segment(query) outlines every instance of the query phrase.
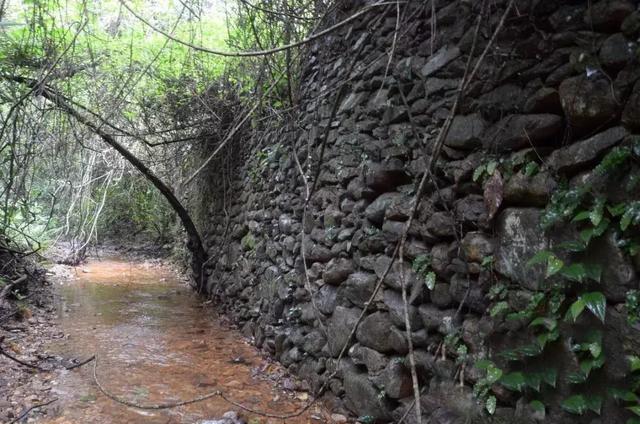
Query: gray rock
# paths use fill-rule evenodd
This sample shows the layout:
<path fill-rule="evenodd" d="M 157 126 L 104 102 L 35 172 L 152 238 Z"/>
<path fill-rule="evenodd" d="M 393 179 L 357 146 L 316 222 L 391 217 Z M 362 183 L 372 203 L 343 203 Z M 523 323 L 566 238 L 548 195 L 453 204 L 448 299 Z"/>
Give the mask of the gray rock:
<path fill-rule="evenodd" d="M 601 283 L 604 293 L 608 300 L 612 302 L 625 302 L 627 290 L 639 288 L 638 280 L 632 263 L 629 257 L 622 252 L 617 246 L 617 237 L 614 232 L 608 231 L 605 235 L 591 242 L 585 256 L 585 262 L 598 265 L 602 268 Z"/>
<path fill-rule="evenodd" d="M 333 256 L 332 252 L 324 246 L 307 241 L 305 244 L 305 258 L 308 263 L 318 262 L 323 263 L 328 262 Z"/>
<path fill-rule="evenodd" d="M 455 46 L 447 46 L 443 47 L 431 57 L 421 70 L 420 74 L 423 78 L 427 78 L 441 69 L 445 66 L 450 62 L 460 56 L 460 50 Z"/>
<path fill-rule="evenodd" d="M 635 9 L 633 2 L 626 0 L 600 0 L 584 13 L 584 21 L 589 25 L 593 26 L 595 31 L 612 33 L 618 31 L 626 17 L 633 13 Z"/>
<path fill-rule="evenodd" d="M 326 284 L 334 285 L 338 285 L 344 281 L 354 271 L 354 267 L 352 261 L 348 259 L 344 258 L 333 258 L 327 265 L 325 270 L 323 274 L 323 279 Z"/>
<path fill-rule="evenodd" d="M 370 373 L 374 374 L 383 370 L 387 365 L 389 361 L 385 355 L 365 346 L 358 344 L 354 344 L 349 350 L 348 354 L 356 365 L 364 365 Z"/>
<path fill-rule="evenodd" d="M 397 186 L 405 184 L 411 181 L 411 179 L 405 170 L 402 162 L 398 160 L 391 160 L 384 163 L 369 163 L 366 168 L 364 181 L 366 186 L 379 193 L 394 190 Z"/>
<path fill-rule="evenodd" d="M 314 295 L 314 300 L 316 305 L 321 313 L 328 315 L 332 314 L 334 311 L 336 306 L 336 302 L 337 288 L 329 285 L 323 285 Z"/>
<path fill-rule="evenodd" d="M 389 398 L 396 399 L 400 399 L 408 396 L 413 393 L 412 379 L 409 371 L 404 362 L 404 358 L 394 358 L 388 363 L 379 380 L 382 384 L 385 393 Z"/>
<path fill-rule="evenodd" d="M 456 201 L 454 205 L 454 212 L 457 223 L 461 223 L 466 225 L 477 226 L 481 227 L 486 226 L 488 218 L 487 211 L 483 197 L 479 195 L 470 195 Z"/>
<path fill-rule="evenodd" d="M 629 129 L 635 132 L 640 132 L 640 80 L 635 85 L 632 93 L 630 97 L 627 102 L 622 114 L 621 122 Z"/>
<path fill-rule="evenodd" d="M 406 342 L 403 333 L 394 327 L 388 313 L 380 312 L 375 312 L 364 319 L 359 326 L 356 335 L 359 342 L 363 345 L 382 353 L 388 353 L 396 351 L 403 354 L 406 350 Z"/>
<path fill-rule="evenodd" d="M 365 210 L 365 216 L 372 222 L 378 225 L 382 225 L 386 211 L 392 204 L 403 201 L 407 196 L 397 192 L 390 192 L 388 193 L 384 193 L 377 197 Z"/>
<path fill-rule="evenodd" d="M 446 212 L 434 212 L 428 219 L 426 223 L 426 229 L 432 234 L 436 236 L 443 237 L 452 237 L 455 235 L 454 224 L 453 218 L 451 217 L 450 213 Z"/>
<path fill-rule="evenodd" d="M 636 44 L 626 39 L 624 35 L 620 33 L 617 33 L 606 39 L 601 48 L 599 54 L 600 61 L 605 68 L 615 70 L 619 70 L 625 67 L 626 64 L 633 60 L 637 46 Z"/>
<path fill-rule="evenodd" d="M 594 162 L 603 155 L 606 150 L 622 141 L 626 134 L 624 127 L 614 127 L 585 140 L 574 143 L 566 147 L 554 151 L 549 157 L 546 162 L 548 166 L 556 172 L 567 173 L 578 170 Z"/>
<path fill-rule="evenodd" d="M 581 75 L 575 77 L 566 79 L 560 84 L 559 91 L 561 102 L 566 115 L 568 122 L 577 134 L 584 134 L 605 124 L 614 120 L 618 112 L 619 107 L 617 101 L 613 95 L 610 82 L 606 78 L 590 79 L 585 75 Z"/>
<path fill-rule="evenodd" d="M 395 291 L 388 289 L 384 291 L 383 297 L 385 305 L 388 307 L 389 312 L 392 322 L 401 329 L 405 329 L 404 305 L 401 294 Z M 419 315 L 416 307 L 408 304 L 409 320 L 412 331 L 416 331 L 422 328 L 423 324 Z"/>
<path fill-rule="evenodd" d="M 464 303 L 464 306 L 480 314 L 485 313 L 489 305 L 489 301 L 486 297 L 484 292 L 478 281 L 470 278 L 466 275 L 455 274 L 451 279 L 450 284 L 450 293 L 453 299 L 460 304 Z"/>
<path fill-rule="evenodd" d="M 540 265 L 531 267 L 526 264 L 536 253 L 549 247 L 546 236 L 540 229 L 540 222 L 541 210 L 532 208 L 507 208 L 499 215 L 496 225 L 498 248 L 494 260 L 495 267 L 498 272 L 525 287 L 532 290 L 537 290 L 544 279 L 544 268 Z"/>
<path fill-rule="evenodd" d="M 367 373 L 359 372 L 354 365 L 342 370 L 345 395 L 345 406 L 355 414 L 359 416 L 371 416 L 374 420 L 383 421 L 390 419 L 390 405 L 385 396 L 376 389 L 369 379 Z"/>
<path fill-rule="evenodd" d="M 460 115 L 454 117 L 448 134 L 445 140 L 445 145 L 454 148 L 465 150 L 471 150 L 481 145 L 481 137 L 486 128 L 486 123 L 479 113 L 475 113 L 473 114 L 464 116 Z"/>
<path fill-rule="evenodd" d="M 482 262 L 483 259 L 493 254 L 495 245 L 494 241 L 485 234 L 480 232 L 467 232 L 461 242 L 461 246 L 465 256 L 468 261 L 478 262 Z"/>
<path fill-rule="evenodd" d="M 524 106 L 524 112 L 529 113 L 545 113 L 562 114 L 562 107 L 558 91 L 556 89 L 549 87 L 543 87 L 533 94 L 526 102 Z"/>
<path fill-rule="evenodd" d="M 238 414 L 234 411 L 228 411 L 219 419 L 207 420 L 203 420 L 197 422 L 200 424 L 246 424 L 246 421 L 240 418 Z"/>
<path fill-rule="evenodd" d="M 520 172 L 513 175 L 505 184 L 503 201 L 505 205 L 516 206 L 531 206 L 542 207 L 546 206 L 553 192 L 558 185 L 548 171 L 540 171 L 533 176 L 529 177 Z"/>
<path fill-rule="evenodd" d="M 550 114 L 533 114 L 529 115 L 512 115 L 502 119 L 496 124 L 485 132 L 485 146 L 489 148 L 494 148 L 501 151 L 505 151 L 518 150 L 532 145 L 537 146 L 544 144 L 553 144 L 562 133 L 563 127 L 563 120 L 561 116 Z"/>
<path fill-rule="evenodd" d="M 362 272 L 357 272 L 350 275 L 346 282 L 341 285 L 338 294 L 338 299 L 346 299 L 358 307 L 364 307 L 364 305 L 370 298 L 374 291 L 377 280 L 376 274 L 370 274 Z"/>
<path fill-rule="evenodd" d="M 456 316 L 456 309 L 441 310 L 430 304 L 424 304 L 419 307 L 419 311 L 425 327 L 429 331 L 437 331 L 442 334 L 449 334 L 457 323 L 454 320 Z"/>
<path fill-rule="evenodd" d="M 433 289 L 430 293 L 431 302 L 435 305 L 441 308 L 446 308 L 450 306 L 453 300 L 450 294 L 450 285 L 447 283 L 436 283 Z"/>
<path fill-rule="evenodd" d="M 327 325 L 327 339 L 329 352 L 333 357 L 337 357 L 348 339 L 352 329 L 360 315 L 360 310 L 353 308 L 346 308 L 341 306 L 337 306 Z M 349 345 L 355 343 L 355 340 L 350 340 Z"/>

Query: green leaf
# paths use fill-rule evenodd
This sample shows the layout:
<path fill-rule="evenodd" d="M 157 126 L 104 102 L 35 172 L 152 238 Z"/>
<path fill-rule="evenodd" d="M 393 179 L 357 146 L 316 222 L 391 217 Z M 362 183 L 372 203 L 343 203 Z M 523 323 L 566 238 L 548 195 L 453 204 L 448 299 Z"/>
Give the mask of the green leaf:
<path fill-rule="evenodd" d="M 522 391 L 526 384 L 526 381 L 523 372 L 513 372 L 503 376 L 500 380 L 501 384 L 508 389 L 514 391 Z"/>
<path fill-rule="evenodd" d="M 602 269 L 600 265 L 594 264 L 585 264 L 584 267 L 588 278 L 594 281 L 599 283 L 601 279 Z"/>
<path fill-rule="evenodd" d="M 540 401 L 538 400 L 532 400 L 529 405 L 536 412 L 544 419 L 546 411 L 545 405 Z"/>
<path fill-rule="evenodd" d="M 503 371 L 499 368 L 492 365 L 488 368 L 487 369 L 487 373 L 486 378 L 489 384 L 493 384 L 498 381 L 502 377 L 503 373 Z"/>
<path fill-rule="evenodd" d="M 561 407 L 568 412 L 574 414 L 578 415 L 582 415 L 588 408 L 586 399 L 581 395 L 574 395 L 565 400 L 561 403 Z"/>
<path fill-rule="evenodd" d="M 528 325 L 531 327 L 542 326 L 546 328 L 547 330 L 552 331 L 557 328 L 557 320 L 553 318 L 543 317 L 539 317 L 535 319 Z"/>
<path fill-rule="evenodd" d="M 602 398 L 599 396 L 587 396 L 585 397 L 587 405 L 587 408 L 592 411 L 599 415 L 601 411 L 602 402 Z"/>
<path fill-rule="evenodd" d="M 605 198 L 601 197 L 598 197 L 595 202 L 594 207 L 589 214 L 589 218 L 592 224 L 597 227 L 602 221 L 604 215 Z"/>
<path fill-rule="evenodd" d="M 621 389 L 617 388 L 609 388 L 608 391 L 611 396 L 616 400 L 628 402 L 640 402 L 640 398 L 634 393 L 628 390 Z"/>
<path fill-rule="evenodd" d="M 577 222 L 586 220 L 590 218 L 590 211 L 582 211 L 578 213 L 577 213 L 572 220 L 572 222 Z"/>
<path fill-rule="evenodd" d="M 540 355 L 542 352 L 542 347 L 545 347 L 538 344 L 533 344 L 529 345 L 526 345 L 519 348 L 518 351 L 522 353 L 524 357 L 534 357 Z"/>
<path fill-rule="evenodd" d="M 574 373 L 569 373 L 567 376 L 567 381 L 571 384 L 581 384 L 585 382 L 588 377 L 589 376 L 581 372 L 572 372 Z"/>
<path fill-rule="evenodd" d="M 562 267 L 561 274 L 562 276 L 572 281 L 581 282 L 587 277 L 587 272 L 583 264 L 579 263 L 575 263 L 570 265 Z"/>
<path fill-rule="evenodd" d="M 436 275 L 435 273 L 431 271 L 426 274 L 425 279 L 425 283 L 427 287 L 429 290 L 433 290 L 435 286 L 436 280 Z"/>
<path fill-rule="evenodd" d="M 476 361 L 474 365 L 477 369 L 482 370 L 486 370 L 490 367 L 495 365 L 493 362 L 487 359 L 481 359 L 477 361 Z"/>
<path fill-rule="evenodd" d="M 490 317 L 494 317 L 503 313 L 509 310 L 509 306 L 507 302 L 505 301 L 500 301 L 493 306 L 490 311 Z"/>
<path fill-rule="evenodd" d="M 605 319 L 606 311 L 606 298 L 603 293 L 599 292 L 589 292 L 591 293 L 586 293 L 580 296 L 580 300 L 582 300 L 586 306 L 600 321 L 604 323 Z"/>
<path fill-rule="evenodd" d="M 627 407 L 627 409 L 634 413 L 635 415 L 640 416 L 640 406 L 629 406 L 631 407 Z"/>
<path fill-rule="evenodd" d="M 635 355 L 631 355 L 627 357 L 630 363 L 630 372 L 634 372 L 640 370 L 640 357 L 639 357 Z"/>
<path fill-rule="evenodd" d="M 527 262 L 527 266 L 531 267 L 532 266 L 537 264 L 544 263 L 548 262 L 549 258 L 553 256 L 554 256 L 552 252 L 546 250 L 542 250 L 538 252 Z"/>
<path fill-rule="evenodd" d="M 541 375 L 537 373 L 526 373 L 525 375 L 526 385 L 531 388 L 538 392 L 540 391 L 540 387 L 542 379 Z"/>
<path fill-rule="evenodd" d="M 486 399 L 485 405 L 487 412 L 492 416 L 495 412 L 497 404 L 497 400 L 495 396 L 491 395 Z"/>
<path fill-rule="evenodd" d="M 483 164 L 483 165 L 478 166 L 475 170 L 472 178 L 473 182 L 477 182 L 482 175 L 485 171 L 486 167 L 487 166 Z"/>
<path fill-rule="evenodd" d="M 486 169 L 488 175 L 493 175 L 496 169 L 498 164 L 497 161 L 493 160 L 487 164 Z"/>
<path fill-rule="evenodd" d="M 548 278 L 554 275 L 560 271 L 563 267 L 564 265 L 563 261 L 556 257 L 557 256 L 553 256 L 548 259 L 546 273 L 546 278 Z"/>
<path fill-rule="evenodd" d="M 552 387 L 556 387 L 557 377 L 557 370 L 554 368 L 549 368 L 545 369 L 540 373 L 543 381 L 548 385 Z"/>
<path fill-rule="evenodd" d="M 567 313 L 567 317 L 572 319 L 571 320 L 575 322 L 580 315 L 584 309 L 586 305 L 584 301 L 582 299 L 578 299 L 571 305 Z"/>
<path fill-rule="evenodd" d="M 529 161 L 525 167 L 524 174 L 526 177 L 530 177 L 534 175 L 538 172 L 539 168 L 539 165 L 535 162 L 530 162 Z"/>

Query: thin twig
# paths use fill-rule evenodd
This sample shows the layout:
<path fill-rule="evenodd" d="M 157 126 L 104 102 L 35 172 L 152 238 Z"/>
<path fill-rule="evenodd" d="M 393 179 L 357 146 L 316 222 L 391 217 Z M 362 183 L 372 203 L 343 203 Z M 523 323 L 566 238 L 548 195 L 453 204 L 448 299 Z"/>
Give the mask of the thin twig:
<path fill-rule="evenodd" d="M 14 424 L 19 422 L 25 418 L 30 412 L 34 410 L 48 405 L 58 400 L 57 397 L 46 402 L 39 404 L 34 405 L 29 408 L 12 421 L 7 424 Z"/>

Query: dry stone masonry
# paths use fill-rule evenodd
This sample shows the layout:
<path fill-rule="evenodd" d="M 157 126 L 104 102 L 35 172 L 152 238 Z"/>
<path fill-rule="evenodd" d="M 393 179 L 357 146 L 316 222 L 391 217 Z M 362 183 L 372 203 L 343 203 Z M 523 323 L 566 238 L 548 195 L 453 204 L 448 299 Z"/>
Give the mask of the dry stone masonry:
<path fill-rule="evenodd" d="M 426 169 L 437 134 L 451 110 L 472 48 L 482 1 L 452 0 L 429 2 L 411 0 L 401 5 L 398 33 L 396 7 L 380 8 L 310 46 L 302 78 L 301 107 L 294 120 L 235 142 L 211 169 L 204 183 L 210 190 L 196 201 L 208 212 L 203 225 L 211 259 L 207 269 L 209 293 L 217 298 L 250 339 L 303 379 L 314 392 L 326 382 L 328 398 L 365 422 L 398 422 L 413 400 L 401 287 L 404 279 L 408 289 L 408 315 L 420 384 L 423 423 L 633 423 L 635 371 L 632 355 L 640 355 L 640 326 L 634 316 L 638 314 L 638 223 L 640 215 L 640 105 L 640 10 L 637 0 L 517 0 L 460 105 L 408 234 L 403 265 L 396 261 L 384 276 L 410 214 L 418 181 Z M 474 58 L 488 45 L 508 2 L 491 0 L 481 20 Z M 341 3 L 333 18 L 337 22 L 365 5 L 362 0 Z M 380 278 L 384 282 L 352 339 L 348 337 Z M 339 364 L 336 360 L 346 342 L 350 346 Z M 498 369 L 502 375 L 495 381 L 486 378 Z M 306 189 L 314 192 L 305 209 Z M 229 160 L 243 164 L 231 172 Z M 416 423 L 411 412 L 403 422 Z"/>

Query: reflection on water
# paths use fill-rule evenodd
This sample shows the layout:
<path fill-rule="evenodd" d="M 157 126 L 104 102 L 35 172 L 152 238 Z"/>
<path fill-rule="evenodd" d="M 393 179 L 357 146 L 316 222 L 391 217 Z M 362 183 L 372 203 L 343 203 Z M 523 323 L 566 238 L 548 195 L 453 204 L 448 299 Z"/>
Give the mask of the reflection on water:
<path fill-rule="evenodd" d="M 62 356 L 84 358 L 97 353 L 100 359 L 98 368 L 101 381 L 109 390 L 122 397 L 144 404 L 157 404 L 192 398 L 217 389 L 252 408 L 282 414 L 295 410 L 304 404 L 305 393 L 285 393 L 263 376 L 279 371 L 278 367 L 264 360 L 253 347 L 246 344 L 238 333 L 222 326 L 210 308 L 203 308 L 199 299 L 169 270 L 163 267 L 114 259 L 92 261 L 85 266 L 76 270 L 75 277 L 60 282 L 61 299 L 58 306 L 62 326 L 67 338 L 54 347 Z M 59 415 L 48 423 L 190 423 L 219 416 L 234 408 L 217 397 L 197 404 L 162 411 L 141 411 L 118 404 L 101 395 L 93 383 L 91 364 L 79 369 L 61 372 L 57 380 L 56 392 Z M 286 423 L 309 423 L 328 422 L 324 413 L 315 405 L 306 415 L 293 419 L 287 419 Z M 253 423 L 283 423 L 279 420 L 244 414 L 246 420 Z"/>

